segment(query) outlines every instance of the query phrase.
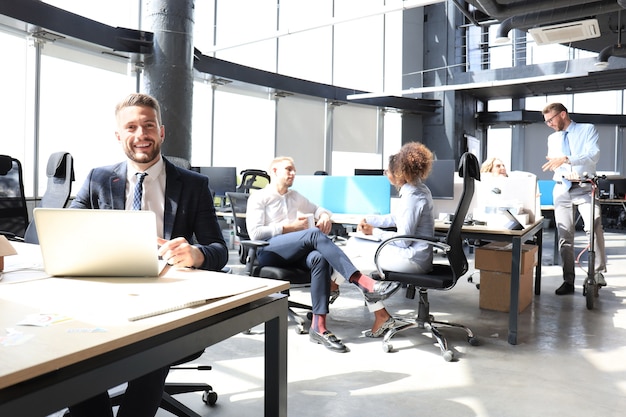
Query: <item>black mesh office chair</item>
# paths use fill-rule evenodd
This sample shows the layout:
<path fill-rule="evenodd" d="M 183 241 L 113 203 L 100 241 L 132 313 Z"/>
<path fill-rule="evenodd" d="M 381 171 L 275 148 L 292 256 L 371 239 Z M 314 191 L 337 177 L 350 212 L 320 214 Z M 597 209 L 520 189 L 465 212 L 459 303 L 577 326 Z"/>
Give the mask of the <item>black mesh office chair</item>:
<path fill-rule="evenodd" d="M 64 208 L 67 204 L 70 198 L 72 186 L 74 179 L 73 158 L 71 154 L 66 152 L 57 152 L 50 155 L 47 164 L 46 172 L 47 178 L 47 186 L 39 206 L 47 208 Z M 37 244 L 39 243 L 36 229 L 35 222 L 31 221 L 26 230 L 24 237 L 24 242 Z"/>
<path fill-rule="evenodd" d="M 29 222 L 27 206 L 24 191 L 22 166 L 19 160 L 7 155 L 0 155 L 0 234 L 5 235 L 8 239 L 22 240 Z"/>
<path fill-rule="evenodd" d="M 237 192 L 244 193 L 248 193 L 252 190 L 262 189 L 271 182 L 271 178 L 267 172 L 263 170 L 253 169 L 248 169 L 240 171 L 241 177 L 241 183 L 237 188 Z"/>
<path fill-rule="evenodd" d="M 468 342 L 472 345 L 478 345 L 478 340 L 470 329 L 460 324 L 438 321 L 429 312 L 428 290 L 450 290 L 468 270 L 468 264 L 464 250 L 461 232 L 474 191 L 474 180 L 480 180 L 480 167 L 475 156 L 470 153 L 465 153 L 461 158 L 459 165 L 459 174 L 463 179 L 463 191 L 451 224 L 446 236 L 442 239 L 407 235 L 395 236 L 381 243 L 375 255 L 375 261 L 378 272 L 374 274 L 379 279 L 401 282 L 407 286 L 407 298 L 414 299 L 416 290 L 419 294 L 419 304 L 417 317 L 412 320 L 403 320 L 407 324 L 401 324 L 387 332 L 383 339 L 383 349 L 388 352 L 393 349 L 390 340 L 398 333 L 411 328 L 429 329 L 438 342 L 444 359 L 448 361 L 453 360 L 453 352 L 448 349 L 447 341 L 437 327 L 442 326 L 456 327 L 466 331 Z M 416 274 L 404 273 L 387 270 L 381 270 L 378 261 L 379 254 L 384 247 L 396 240 L 426 242 L 437 248 L 441 249 L 447 259 L 447 263 L 434 263 L 432 272 L 424 274 Z"/>
<path fill-rule="evenodd" d="M 256 252 L 259 247 L 268 245 L 268 242 L 259 240 L 250 240 L 246 225 L 246 213 L 249 194 L 236 192 L 237 193 L 227 192 L 227 197 L 230 201 L 233 213 L 236 234 L 240 241 L 240 248 L 239 250 L 240 262 L 246 266 L 245 270 L 248 275 L 265 278 L 286 281 L 290 282 L 291 286 L 310 286 L 311 278 L 309 270 L 303 268 L 266 266 L 260 267 L 256 261 Z M 296 332 L 300 334 L 306 333 L 305 324 L 306 321 L 292 309 L 295 308 L 307 310 L 307 318 L 311 318 L 312 307 L 289 299 L 288 317 L 297 324 Z"/>

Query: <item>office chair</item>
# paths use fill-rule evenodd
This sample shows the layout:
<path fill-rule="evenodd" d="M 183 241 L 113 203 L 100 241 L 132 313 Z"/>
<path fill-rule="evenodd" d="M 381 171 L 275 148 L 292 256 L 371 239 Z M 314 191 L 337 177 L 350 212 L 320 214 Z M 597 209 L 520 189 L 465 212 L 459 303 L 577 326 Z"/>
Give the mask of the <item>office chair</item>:
<path fill-rule="evenodd" d="M 168 161 L 180 168 L 188 169 L 192 169 L 192 167 L 190 161 L 184 158 L 180 157 L 173 156 L 163 155 Z"/>
<path fill-rule="evenodd" d="M 27 206 L 24 191 L 22 166 L 19 160 L 7 155 L 0 155 L 0 233 L 13 240 L 22 240 L 29 222 Z"/>
<path fill-rule="evenodd" d="M 64 208 L 67 204 L 70 198 L 72 186 L 74 179 L 73 158 L 71 154 L 66 152 L 57 152 L 50 155 L 47 164 L 46 172 L 47 178 L 47 186 L 39 206 L 49 208 Z M 39 244 L 35 223 L 31 221 L 25 232 L 24 241 L 28 243 Z"/>
<path fill-rule="evenodd" d="M 310 271 L 302 268 L 292 267 L 259 266 L 256 261 L 256 255 L 258 248 L 269 245 L 269 242 L 258 240 L 250 240 L 246 225 L 246 213 L 249 194 L 237 192 L 227 192 L 227 197 L 230 201 L 233 213 L 235 225 L 235 232 L 240 241 L 239 253 L 240 259 L 240 263 L 246 265 L 245 270 L 246 274 L 252 276 L 287 281 L 293 286 L 305 287 L 310 285 L 311 280 Z M 308 311 L 307 318 L 311 318 L 312 307 L 289 299 L 288 304 L 288 317 L 297 324 L 296 333 L 303 334 L 307 332 L 305 329 L 305 320 L 294 311 L 293 308 L 303 309 Z M 284 293 L 289 294 L 289 290 Z"/>
<path fill-rule="evenodd" d="M 247 169 L 240 172 L 241 176 L 242 176 L 240 185 L 237 187 L 236 191 L 242 193 L 250 193 L 251 190 L 261 189 L 271 182 L 271 178 L 267 172 L 263 170 L 253 169 Z"/>
<path fill-rule="evenodd" d="M 448 290 L 454 287 L 457 282 L 468 270 L 468 264 L 464 250 L 461 232 L 474 192 L 474 180 L 480 180 L 480 167 L 475 156 L 470 153 L 466 153 L 460 158 L 459 169 L 459 174 L 463 179 L 463 191 L 450 227 L 444 238 L 405 235 L 395 236 L 382 242 L 375 254 L 375 261 L 377 272 L 373 274 L 379 279 L 400 282 L 407 287 L 406 297 L 413 299 L 417 290 L 419 294 L 419 304 L 417 317 L 411 320 L 402 320 L 405 322 L 389 330 L 383 338 L 383 349 L 387 352 L 392 350 L 391 339 L 398 333 L 411 328 L 429 329 L 439 344 L 444 360 L 449 361 L 453 360 L 453 352 L 448 349 L 447 341 L 437 327 L 442 326 L 456 327 L 466 331 L 468 342 L 472 345 L 478 345 L 478 340 L 470 329 L 460 324 L 440 321 L 436 320 L 429 312 L 428 290 Z M 381 250 L 390 243 L 398 240 L 430 243 L 433 247 L 441 249 L 449 262 L 443 263 L 433 263 L 433 270 L 429 273 L 418 274 L 397 272 L 380 268 L 378 260 Z"/>

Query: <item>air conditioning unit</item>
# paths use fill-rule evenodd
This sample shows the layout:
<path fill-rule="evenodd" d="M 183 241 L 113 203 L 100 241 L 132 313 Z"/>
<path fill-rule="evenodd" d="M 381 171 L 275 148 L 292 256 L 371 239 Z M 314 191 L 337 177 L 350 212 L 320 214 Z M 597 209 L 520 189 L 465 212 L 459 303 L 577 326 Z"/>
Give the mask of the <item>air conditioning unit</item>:
<path fill-rule="evenodd" d="M 599 28 L 597 19 L 588 19 L 582 21 L 566 23 L 530 29 L 528 30 L 537 45 L 541 45 L 557 43 L 566 43 L 588 39 L 600 37 L 601 33 Z"/>

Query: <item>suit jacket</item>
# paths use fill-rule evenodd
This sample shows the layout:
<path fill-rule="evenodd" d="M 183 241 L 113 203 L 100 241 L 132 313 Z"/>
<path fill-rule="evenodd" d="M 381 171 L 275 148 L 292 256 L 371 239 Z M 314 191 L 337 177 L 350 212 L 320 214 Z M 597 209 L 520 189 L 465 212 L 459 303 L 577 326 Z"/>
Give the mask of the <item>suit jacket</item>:
<path fill-rule="evenodd" d="M 180 168 L 163 158 L 165 164 L 166 176 L 164 220 L 164 238 L 169 240 L 178 237 L 183 237 L 200 249 L 204 255 L 205 259 L 201 269 L 219 270 L 227 264 L 229 254 L 216 215 L 207 177 L 193 171 Z M 92 169 L 82 187 L 71 204 L 69 208 L 90 209 L 112 209 L 125 210 L 127 161 L 125 161 L 118 164 Z"/>

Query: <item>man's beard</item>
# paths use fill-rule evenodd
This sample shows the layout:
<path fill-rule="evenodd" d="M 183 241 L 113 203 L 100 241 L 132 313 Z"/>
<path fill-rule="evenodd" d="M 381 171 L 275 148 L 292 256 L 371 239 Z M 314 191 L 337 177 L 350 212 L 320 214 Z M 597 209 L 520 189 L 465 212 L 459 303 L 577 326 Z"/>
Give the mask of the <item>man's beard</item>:
<path fill-rule="evenodd" d="M 155 146 L 149 153 L 143 152 L 135 152 L 131 149 L 127 149 L 126 152 L 127 157 L 131 160 L 138 163 L 148 163 L 153 161 L 157 158 L 160 153 L 160 148 Z"/>

